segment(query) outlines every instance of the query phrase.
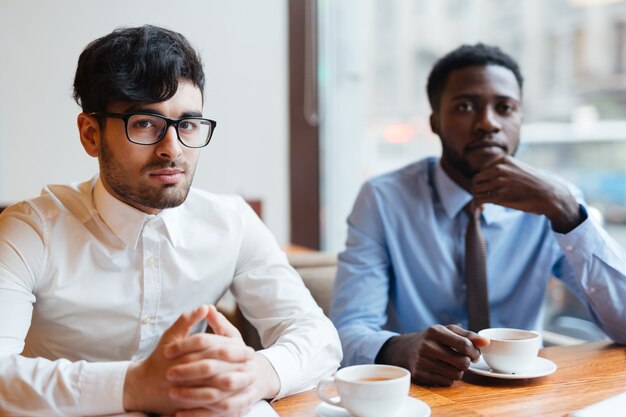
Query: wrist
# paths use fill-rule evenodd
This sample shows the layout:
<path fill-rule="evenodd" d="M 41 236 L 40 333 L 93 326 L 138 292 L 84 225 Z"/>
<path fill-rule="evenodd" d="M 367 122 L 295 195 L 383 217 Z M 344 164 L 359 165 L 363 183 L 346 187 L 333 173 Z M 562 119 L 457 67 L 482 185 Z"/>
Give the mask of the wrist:
<path fill-rule="evenodd" d="M 276 398 L 280 390 L 280 380 L 273 366 L 267 358 L 263 354 L 256 353 L 251 362 L 252 372 L 254 373 L 255 379 L 256 390 L 259 394 L 259 396 L 256 400 Z"/>
<path fill-rule="evenodd" d="M 559 204 L 554 211 L 554 214 L 548 216 L 551 222 L 552 228 L 556 232 L 565 234 L 573 230 L 586 219 L 585 213 L 578 202 L 575 200 Z"/>
<path fill-rule="evenodd" d="M 380 349 L 375 358 L 374 363 L 379 364 L 392 364 L 392 362 L 389 358 L 393 355 L 390 354 L 394 347 L 394 346 L 398 340 L 399 336 L 392 336 L 384 342 Z"/>
<path fill-rule="evenodd" d="M 123 406 L 125 411 L 141 411 L 141 406 L 140 402 L 142 395 L 139 391 L 141 384 L 140 385 L 141 377 L 141 362 L 132 362 L 127 369 L 123 391 Z"/>

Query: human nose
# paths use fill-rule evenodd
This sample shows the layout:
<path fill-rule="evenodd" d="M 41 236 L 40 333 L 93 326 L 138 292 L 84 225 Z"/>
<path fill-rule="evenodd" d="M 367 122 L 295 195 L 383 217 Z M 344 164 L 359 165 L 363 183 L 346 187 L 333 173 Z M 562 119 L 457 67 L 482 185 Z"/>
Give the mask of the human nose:
<path fill-rule="evenodd" d="M 156 152 L 158 156 L 164 159 L 177 159 L 181 155 L 182 151 L 182 145 L 178 138 L 178 134 L 175 125 L 171 125 L 167 127 L 163 137 L 157 144 Z"/>
<path fill-rule="evenodd" d="M 501 128 L 501 124 L 497 114 L 495 110 L 490 106 L 484 106 L 481 111 L 477 113 L 478 117 L 476 122 L 475 127 L 477 131 L 482 131 L 492 133 L 498 132 Z"/>

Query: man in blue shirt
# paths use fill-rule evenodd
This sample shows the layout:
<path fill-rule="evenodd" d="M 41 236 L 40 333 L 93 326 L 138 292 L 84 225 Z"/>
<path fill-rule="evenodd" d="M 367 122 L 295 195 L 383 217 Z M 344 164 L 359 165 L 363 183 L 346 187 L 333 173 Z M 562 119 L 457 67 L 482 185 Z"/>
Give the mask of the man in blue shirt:
<path fill-rule="evenodd" d="M 383 363 L 399 365 L 410 370 L 415 383 L 446 386 L 461 378 L 471 361 L 479 360 L 479 348 L 490 343 L 468 329 L 467 288 L 464 277 L 465 231 L 469 221 L 465 206 L 481 208 L 480 221 L 487 248 L 486 264 L 490 326 L 540 329 L 543 317 L 542 303 L 548 278 L 552 274 L 564 282 L 588 307 L 593 318 L 612 339 L 626 344 L 626 257 L 622 248 L 589 218 L 579 191 L 551 175 L 537 170 L 515 159 L 522 119 L 522 76 L 516 62 L 497 48 L 478 44 L 458 48 L 437 61 L 430 74 L 427 89 L 432 112 L 429 123 L 442 142 L 442 158 L 428 158 L 368 181 L 361 190 L 348 221 L 347 248 L 341 255 L 330 316 L 339 330 L 344 350 L 344 366 L 360 363 Z"/>

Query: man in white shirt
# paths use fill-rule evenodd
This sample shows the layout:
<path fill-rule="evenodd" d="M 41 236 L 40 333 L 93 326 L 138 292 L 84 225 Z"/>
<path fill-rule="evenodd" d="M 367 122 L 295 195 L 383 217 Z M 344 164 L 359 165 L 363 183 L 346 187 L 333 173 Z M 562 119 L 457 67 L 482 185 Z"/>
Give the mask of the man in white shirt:
<path fill-rule="evenodd" d="M 240 197 L 216 195 L 190 187 L 201 147 L 208 145 L 216 123 L 202 117 L 204 75 L 198 55 L 181 34 L 153 26 L 117 30 L 89 44 L 80 56 L 74 84 L 74 98 L 83 107 L 77 121 L 82 145 L 88 154 L 99 159 L 100 175 L 82 184 L 46 186 L 39 197 L 10 206 L 0 217 L 0 415 L 41 416 L 99 415 L 136 411 L 189 416 L 241 416 L 259 399 L 277 398 L 313 386 L 318 379 L 334 371 L 342 358 L 336 330 L 318 307 L 266 227 Z M 237 330 L 212 305 L 230 288 L 245 315 L 258 330 L 265 349 L 255 352 L 244 344 Z M 214 334 L 203 332 L 208 323 Z"/>

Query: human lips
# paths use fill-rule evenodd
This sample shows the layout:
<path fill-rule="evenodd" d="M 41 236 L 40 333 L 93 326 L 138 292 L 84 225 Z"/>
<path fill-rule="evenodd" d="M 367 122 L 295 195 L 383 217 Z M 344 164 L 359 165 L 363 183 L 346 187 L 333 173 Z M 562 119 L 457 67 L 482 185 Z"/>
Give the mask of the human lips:
<path fill-rule="evenodd" d="M 487 150 L 500 149 L 506 151 L 507 147 L 504 145 L 498 142 L 486 140 L 482 140 L 480 141 L 476 141 L 471 143 L 466 146 L 466 151 L 483 150 Z"/>
<path fill-rule="evenodd" d="M 183 169 L 171 168 L 163 169 L 151 172 L 149 176 L 156 179 L 160 182 L 164 184 L 173 184 L 177 183 L 181 179 L 185 172 Z"/>

